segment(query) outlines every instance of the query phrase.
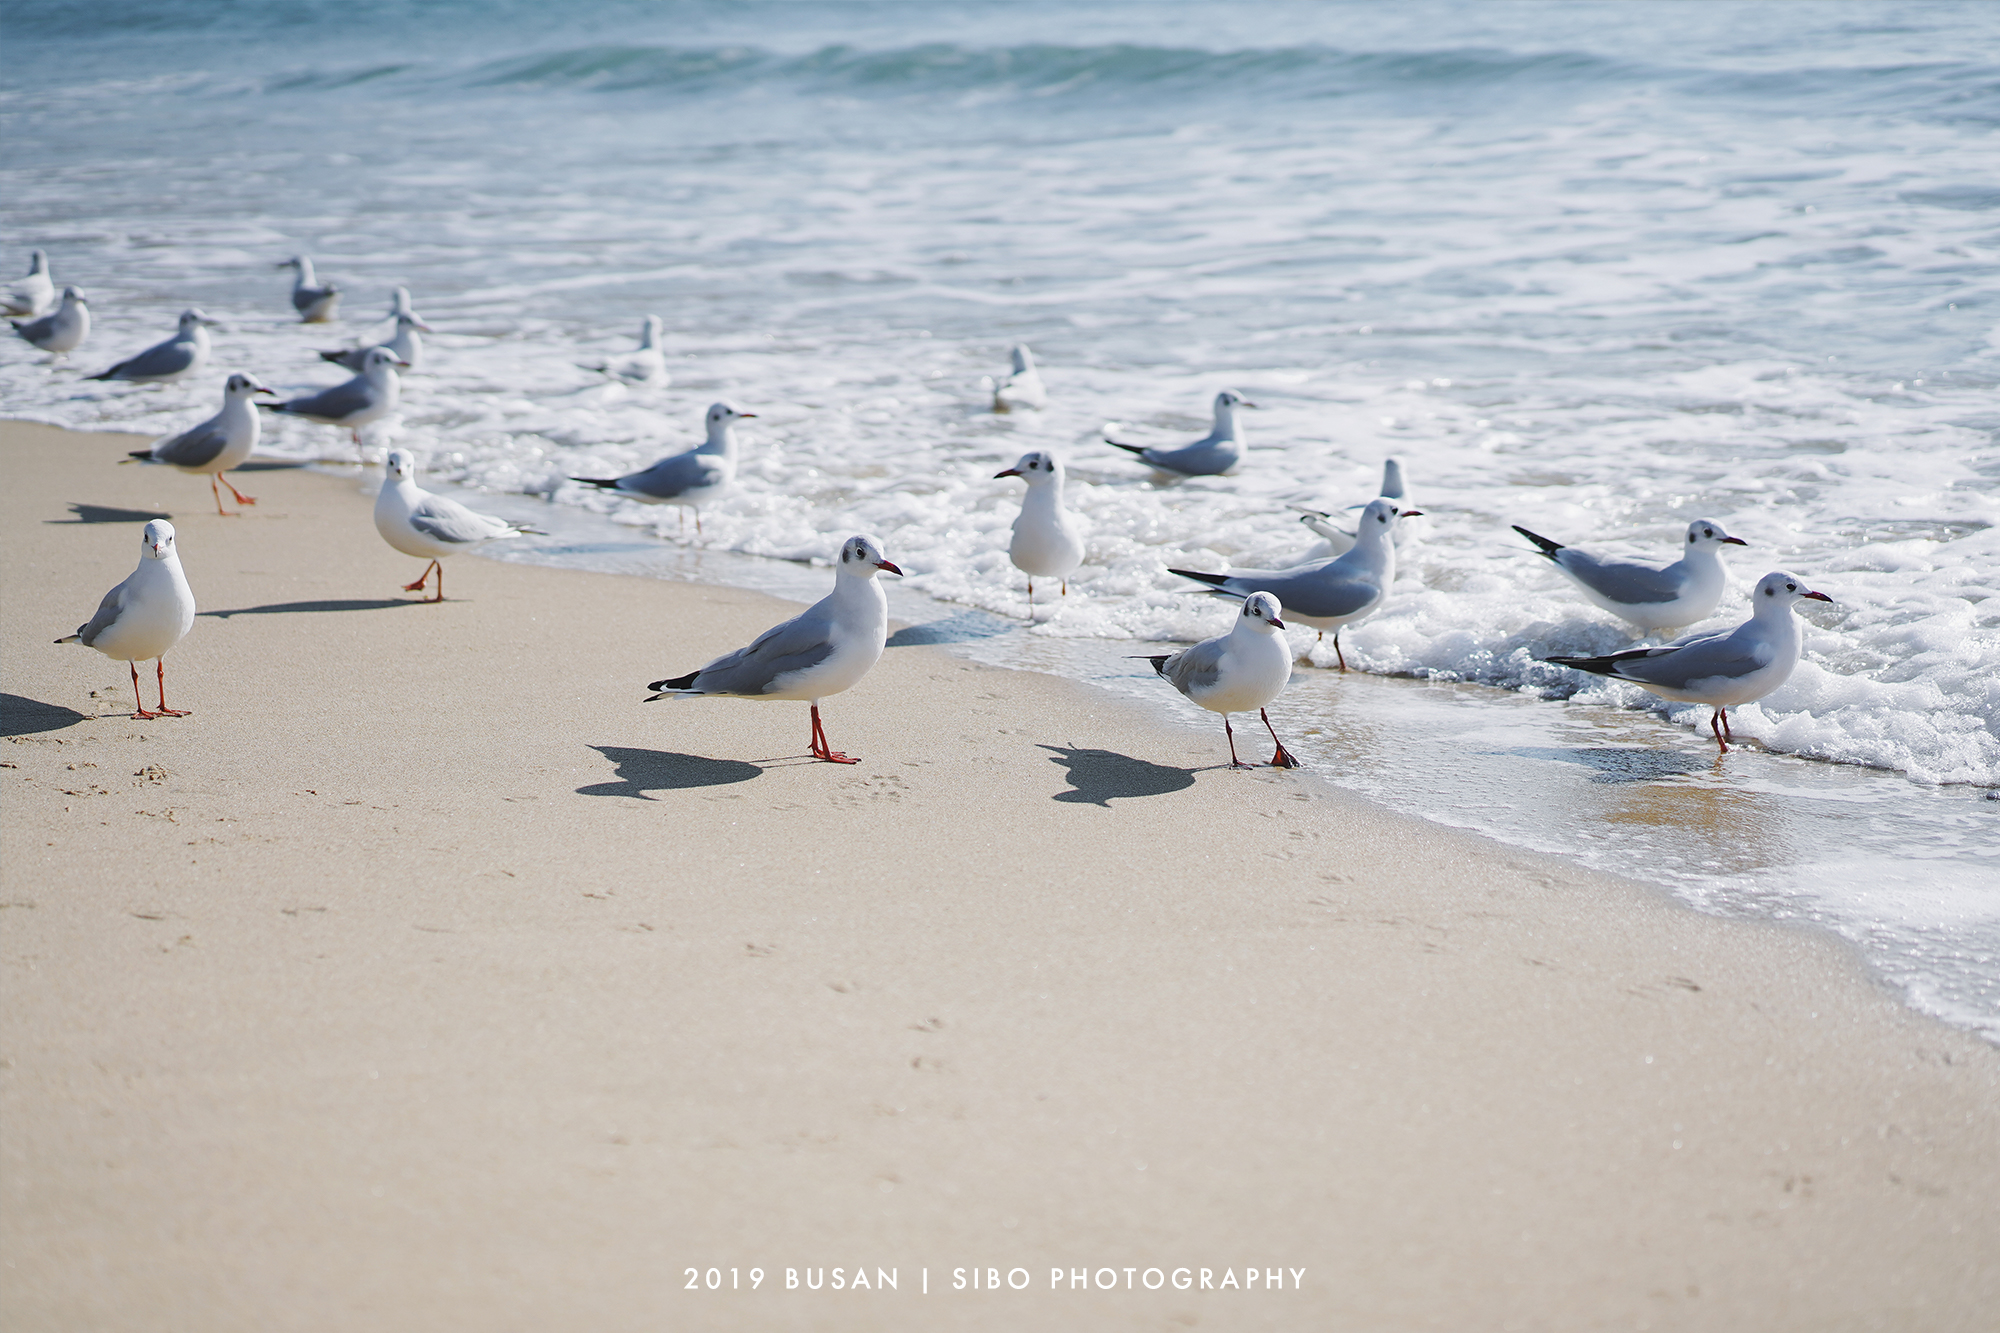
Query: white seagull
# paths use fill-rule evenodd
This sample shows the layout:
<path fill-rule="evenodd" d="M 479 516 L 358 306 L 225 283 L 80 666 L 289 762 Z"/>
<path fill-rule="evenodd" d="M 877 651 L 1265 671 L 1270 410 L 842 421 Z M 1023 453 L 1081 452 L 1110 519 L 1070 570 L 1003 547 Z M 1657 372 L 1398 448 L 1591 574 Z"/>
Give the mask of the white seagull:
<path fill-rule="evenodd" d="M 395 333 L 384 342 L 356 348 L 319 351 L 321 359 L 355 372 L 363 371 L 367 353 L 376 346 L 384 347 L 392 353 L 396 360 L 412 371 L 421 367 L 424 347 L 417 331 L 432 332 L 431 326 L 411 314 L 397 315 Z"/>
<path fill-rule="evenodd" d="M 188 430 L 160 441 L 146 450 L 132 451 L 126 460 L 169 465 L 191 474 L 208 474 L 219 515 L 234 516 L 222 508 L 217 481 L 229 488 L 239 505 L 255 505 L 255 498 L 242 495 L 224 474 L 247 460 L 258 443 L 261 427 L 254 396 L 274 393 L 251 376 L 237 372 L 226 381 L 221 411 Z"/>
<path fill-rule="evenodd" d="M 295 283 L 291 293 L 291 301 L 302 322 L 310 323 L 330 322 L 335 318 L 342 290 L 332 282 L 321 283 L 317 280 L 311 258 L 300 255 L 282 262 L 275 267 L 296 269 Z"/>
<path fill-rule="evenodd" d="M 377 531 L 394 550 L 430 561 L 418 580 L 403 586 L 405 591 L 423 592 L 432 570 L 437 572 L 437 595 L 423 600 L 442 603 L 442 558 L 492 540 L 539 534 L 537 530 L 471 510 L 453 500 L 427 492 L 416 484 L 417 464 L 411 452 L 395 448 L 386 458 L 387 477 L 377 497 L 373 515 Z"/>
<path fill-rule="evenodd" d="M 1105 442 L 1135 455 L 1158 470 L 1189 476 L 1223 475 L 1237 468 L 1246 447 L 1242 427 L 1237 420 L 1237 409 L 1258 407 L 1233 391 L 1223 390 L 1214 399 L 1214 426 L 1209 434 L 1191 444 L 1175 449 L 1137 446 L 1106 438 Z"/>
<path fill-rule="evenodd" d="M 167 384 L 198 374 L 204 368 L 210 352 L 208 328 L 218 324 L 197 308 L 190 308 L 181 314 L 175 335 L 89 379 L 98 381 L 119 380 L 140 383 Z"/>
<path fill-rule="evenodd" d="M 1012 372 L 995 383 L 990 377 L 983 377 L 983 384 L 991 389 L 994 413 L 1007 413 L 1017 409 L 1038 409 L 1046 406 L 1047 394 L 1030 350 L 1025 344 L 1016 344 L 1011 350 Z"/>
<path fill-rule="evenodd" d="M 901 574 L 872 537 L 857 534 L 842 545 L 833 592 L 799 615 L 766 631 L 750 644 L 683 676 L 652 682 L 647 688 L 657 692 L 648 699 L 717 696 L 810 701 L 810 754 L 821 761 L 850 764 L 859 760 L 830 749 L 819 715 L 819 700 L 852 688 L 880 658 L 887 640 L 887 598 L 875 576 L 882 572 Z"/>
<path fill-rule="evenodd" d="M 65 286 L 59 307 L 54 312 L 32 320 L 14 320 L 13 326 L 15 335 L 59 359 L 64 358 L 84 341 L 90 331 L 91 321 L 87 300 L 76 286 Z"/>
<path fill-rule="evenodd" d="M 1682 559 L 1664 566 L 1632 560 L 1591 555 L 1575 547 L 1562 545 L 1515 524 L 1513 529 L 1538 547 L 1539 552 L 1575 583 L 1590 602 L 1634 625 L 1642 634 L 1696 623 L 1713 613 L 1721 599 L 1727 577 L 1719 554 L 1724 545 L 1748 546 L 1746 542 L 1727 534 L 1718 523 L 1704 518 L 1688 524 Z"/>
<path fill-rule="evenodd" d="M 1066 577 L 1082 564 L 1085 548 L 1081 535 L 1063 504 L 1064 468 L 1054 453 L 1046 450 L 1026 453 L 1013 467 L 997 473 L 995 479 L 1020 476 L 1028 486 L 1012 530 L 1009 554 L 1013 565 L 1028 575 L 1029 619 L 1033 620 L 1033 579 L 1037 575 L 1062 579 L 1062 595 L 1066 596 Z"/>
<path fill-rule="evenodd" d="M 416 318 L 416 313 L 413 308 L 410 293 L 407 287 L 397 286 L 392 291 L 392 305 L 385 318 L 392 320 L 405 316 Z"/>
<path fill-rule="evenodd" d="M 29 272 L 0 297 L 0 312 L 10 316 L 37 317 L 47 312 L 54 304 L 56 295 L 45 251 L 37 248 L 31 252 Z"/>
<path fill-rule="evenodd" d="M 651 384 L 662 387 L 672 382 L 666 372 L 664 352 L 660 345 L 664 324 L 660 316 L 648 314 L 643 321 L 636 349 L 584 368 L 599 372 L 627 382 Z"/>
<path fill-rule="evenodd" d="M 1711 728 L 1720 750 L 1726 754 L 1731 735 L 1726 709 L 1755 701 L 1780 687 L 1795 669 L 1801 650 L 1801 636 L 1792 609 L 1799 600 L 1833 601 L 1825 594 L 1804 588 L 1800 578 L 1778 570 L 1763 576 L 1752 595 L 1753 617 L 1727 632 L 1686 637 L 1666 645 L 1634 649 L 1595 658 L 1551 657 L 1547 662 L 1634 683 L 1666 699 L 1711 706 Z"/>
<path fill-rule="evenodd" d="M 1301 523 L 1324 540 L 1312 548 L 1297 563 L 1307 563 L 1346 553 L 1354 544 L 1357 535 L 1339 527 L 1328 512 L 1299 508 Z M 1377 497 L 1403 502 L 1408 498 L 1399 461 L 1393 457 L 1385 460 L 1382 484 Z M 1395 535 L 1401 541 L 1403 530 L 1399 527 Z M 1350 509 L 1360 509 L 1361 505 L 1355 504 Z"/>
<path fill-rule="evenodd" d="M 362 445 L 360 429 L 393 413 L 399 401 L 400 385 L 396 367 L 401 364 L 393 351 L 380 346 L 367 349 L 362 358 L 362 370 L 349 380 L 318 393 L 273 404 L 259 404 L 270 411 L 349 429 L 357 449 Z"/>
<path fill-rule="evenodd" d="M 1192 702 L 1223 715 L 1233 768 L 1249 768 L 1236 755 L 1228 713 L 1256 709 L 1270 732 L 1277 749 L 1270 763 L 1272 767 L 1293 768 L 1301 766 L 1277 737 L 1265 708 L 1282 693 L 1290 678 L 1292 654 L 1283 636 L 1282 606 L 1278 598 L 1262 591 L 1247 596 L 1231 630 L 1174 654 L 1146 657 L 1156 671 Z"/>
<path fill-rule="evenodd" d="M 698 536 L 701 531 L 699 505 L 721 494 L 734 480 L 739 449 L 733 425 L 739 420 L 754 419 L 756 414 L 741 411 L 728 401 L 719 401 L 706 409 L 706 441 L 693 449 L 661 459 L 647 468 L 618 478 L 570 477 L 574 481 L 606 490 L 648 504 L 673 504 L 680 507 L 683 531 L 687 509 L 695 510 Z"/>
<path fill-rule="evenodd" d="M 178 557 L 174 527 L 163 519 L 147 523 L 142 535 L 142 553 L 136 570 L 104 596 L 94 616 L 74 634 L 58 639 L 56 643 L 78 642 L 113 659 L 128 661 L 135 695 L 135 718 L 145 720 L 161 716 L 186 717 L 187 711 L 170 709 L 164 701 L 164 653 L 174 647 L 192 627 L 196 613 L 195 601 Z M 155 659 L 159 709 L 147 712 L 140 697 L 136 661 Z"/>
<path fill-rule="evenodd" d="M 1347 670 L 1339 642 L 1340 628 L 1373 612 L 1385 602 L 1395 580 L 1396 550 L 1393 539 L 1394 526 L 1402 519 L 1421 516 L 1422 510 L 1401 510 L 1393 500 L 1378 498 L 1363 508 L 1355 546 L 1341 556 L 1283 570 L 1240 569 L 1216 574 L 1173 568 L 1169 572 L 1211 585 L 1216 595 L 1238 599 L 1266 590 L 1279 598 L 1291 620 L 1324 631 L 1333 630 L 1337 659 L 1343 672 Z"/>

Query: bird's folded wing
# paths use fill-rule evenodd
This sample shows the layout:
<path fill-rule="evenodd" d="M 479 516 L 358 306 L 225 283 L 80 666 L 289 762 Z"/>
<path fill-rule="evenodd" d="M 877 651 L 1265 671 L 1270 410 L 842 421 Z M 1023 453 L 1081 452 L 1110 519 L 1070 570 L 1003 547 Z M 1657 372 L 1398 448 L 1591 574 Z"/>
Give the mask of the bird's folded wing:
<path fill-rule="evenodd" d="M 28 322 L 16 322 L 14 326 L 18 335 L 31 342 L 36 342 L 51 335 L 55 328 L 57 317 L 54 313 Z"/>
<path fill-rule="evenodd" d="M 152 456 L 155 461 L 181 467 L 199 467 L 207 464 L 219 455 L 227 444 L 227 435 L 212 419 L 155 447 Z"/>
<path fill-rule="evenodd" d="M 1555 556 L 1556 562 L 1580 582 L 1606 598 L 1625 605 L 1638 605 L 1673 602 L 1683 595 L 1685 576 L 1677 566 L 1659 568 L 1627 561 L 1605 560 L 1579 552 L 1573 548 L 1564 548 Z"/>
<path fill-rule="evenodd" d="M 1342 577 L 1342 571 L 1331 568 L 1336 562 L 1329 562 L 1297 571 L 1246 571 L 1231 575 L 1224 587 L 1238 597 L 1259 591 L 1270 592 L 1278 598 L 1287 612 L 1319 618 L 1353 615 L 1381 596 L 1380 585 L 1370 581 Z"/>
<path fill-rule="evenodd" d="M 427 496 L 416 508 L 410 518 L 412 528 L 436 540 L 454 543 L 473 543 L 491 539 L 507 531 L 509 527 L 504 521 L 477 513 L 454 501 L 439 496 Z"/>
<path fill-rule="evenodd" d="M 78 630 L 77 639 L 86 646 L 93 646 L 97 637 L 117 620 L 125 602 L 128 583 L 122 582 L 106 593 L 92 618 Z"/>
<path fill-rule="evenodd" d="M 1161 673 L 1184 694 L 1190 694 L 1194 691 L 1212 689 L 1219 681 L 1221 660 L 1224 644 L 1223 639 L 1212 639 L 1196 644 L 1168 658 L 1161 668 Z"/>
<path fill-rule="evenodd" d="M 833 650 L 830 621 L 817 605 L 799 616 L 771 628 L 751 644 L 714 661 L 699 672 L 693 687 L 704 692 L 753 696 L 766 692 L 779 677 L 820 664 Z"/>
<path fill-rule="evenodd" d="M 115 373 L 125 376 L 146 376 L 172 374 L 185 369 L 191 364 L 194 354 L 194 344 L 176 339 L 157 344 L 115 367 Z"/>
<path fill-rule="evenodd" d="M 1613 673 L 1620 678 L 1679 689 L 1700 681 L 1719 678 L 1732 679 L 1748 676 L 1770 664 L 1773 654 L 1768 644 L 1747 642 L 1736 634 L 1710 636 L 1677 648 L 1640 650 L 1630 655 L 1620 654 Z"/>
<path fill-rule="evenodd" d="M 726 475 L 726 464 L 716 456 L 691 452 L 665 458 L 644 471 L 620 479 L 620 489 L 639 492 L 656 498 L 667 499 L 691 490 L 715 484 Z"/>
<path fill-rule="evenodd" d="M 364 378 L 356 378 L 312 396 L 290 400 L 281 405 L 280 410 L 286 413 L 315 417 L 338 421 L 374 405 L 375 399 L 370 386 Z"/>

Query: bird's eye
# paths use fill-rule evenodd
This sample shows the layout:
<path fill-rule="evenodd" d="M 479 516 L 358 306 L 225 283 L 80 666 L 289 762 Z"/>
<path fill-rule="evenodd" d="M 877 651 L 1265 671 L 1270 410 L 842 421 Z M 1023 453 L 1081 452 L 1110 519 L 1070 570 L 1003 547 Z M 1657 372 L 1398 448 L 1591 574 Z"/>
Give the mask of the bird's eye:
<path fill-rule="evenodd" d="M 1786 586 L 1788 591 L 1796 591 L 1796 585 L 1789 582 Z"/>

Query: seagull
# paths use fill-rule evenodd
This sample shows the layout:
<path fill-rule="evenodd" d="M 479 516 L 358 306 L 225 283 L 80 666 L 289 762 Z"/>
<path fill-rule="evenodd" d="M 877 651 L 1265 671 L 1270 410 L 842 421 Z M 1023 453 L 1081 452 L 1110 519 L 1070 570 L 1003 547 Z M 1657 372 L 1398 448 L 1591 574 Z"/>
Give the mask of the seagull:
<path fill-rule="evenodd" d="M 142 383 L 167 384 L 197 374 L 205 365 L 211 348 L 207 328 L 218 324 L 197 308 L 190 308 L 181 314 L 175 335 L 89 379 L 98 381 L 119 380 Z"/>
<path fill-rule="evenodd" d="M 1297 768 L 1300 762 L 1285 749 L 1271 724 L 1265 707 L 1279 696 L 1291 678 L 1291 650 L 1282 635 L 1285 628 L 1280 600 L 1269 593 L 1257 592 L 1244 599 L 1242 610 L 1229 633 L 1200 642 L 1175 654 L 1146 657 L 1156 671 L 1195 704 L 1223 715 L 1233 768 L 1250 768 L 1236 757 L 1228 714 L 1256 708 L 1277 746 L 1270 767 Z"/>
<path fill-rule="evenodd" d="M 1214 594 L 1240 600 L 1257 591 L 1269 591 L 1280 599 L 1292 620 L 1323 631 L 1332 629 L 1341 672 L 1347 670 L 1339 642 L 1340 628 L 1373 612 L 1385 601 L 1395 580 L 1396 552 L 1393 540 L 1393 528 L 1402 519 L 1421 516 L 1422 510 L 1401 510 L 1393 500 L 1378 498 L 1364 507 L 1354 548 L 1341 556 L 1283 570 L 1233 570 L 1221 575 L 1174 568 L 1171 573 L 1213 585 Z"/>
<path fill-rule="evenodd" d="M 423 592 L 432 570 L 437 571 L 437 595 L 424 601 L 443 602 L 441 558 L 491 540 L 541 534 L 536 530 L 471 510 L 453 500 L 427 492 L 416 484 L 417 462 L 409 451 L 395 448 L 386 458 L 387 478 L 377 497 L 374 512 L 375 527 L 386 542 L 399 552 L 430 561 L 419 579 L 403 586 L 405 591 Z"/>
<path fill-rule="evenodd" d="M 13 328 L 17 336 L 61 360 L 84 341 L 90 331 L 91 321 L 87 302 L 82 292 L 74 286 L 65 286 L 60 305 L 54 312 L 32 320 L 13 320 Z"/>
<path fill-rule="evenodd" d="M 142 533 L 142 553 L 137 569 L 104 596 L 94 616 L 73 634 L 54 641 L 60 643 L 76 642 L 95 649 L 113 660 L 128 661 L 135 697 L 135 719 L 148 720 L 161 716 L 182 717 L 188 713 L 165 706 L 163 655 L 183 638 L 195 622 L 196 604 L 178 557 L 174 527 L 164 519 L 149 522 Z M 155 658 L 159 702 L 157 711 L 144 710 L 135 662 Z"/>
<path fill-rule="evenodd" d="M 278 268 L 292 268 L 297 271 L 291 297 L 292 305 L 305 323 L 330 322 L 335 318 L 342 290 L 333 282 L 318 283 L 311 258 L 304 256 L 296 256 L 278 264 Z"/>
<path fill-rule="evenodd" d="M 695 509 L 698 536 L 701 531 L 699 505 L 723 492 L 734 481 L 738 448 L 733 423 L 757 415 L 741 411 L 728 401 L 718 401 L 706 409 L 706 442 L 691 450 L 663 458 L 646 469 L 617 478 L 573 477 L 569 479 L 650 504 L 670 503 L 681 507 L 681 522 L 683 530 L 687 508 Z"/>
<path fill-rule="evenodd" d="M 319 351 L 321 359 L 355 372 L 363 371 L 367 352 L 377 345 L 388 349 L 398 361 L 414 372 L 421 364 L 423 347 L 417 331 L 432 332 L 432 328 L 414 315 L 397 315 L 395 333 L 385 342 L 357 348 Z"/>
<path fill-rule="evenodd" d="M 811 756 L 826 762 L 852 764 L 859 760 L 829 748 L 819 713 L 819 700 L 853 687 L 880 658 L 887 640 L 887 601 L 876 575 L 882 572 L 902 574 L 871 536 L 857 534 L 842 545 L 833 592 L 801 614 L 764 632 L 750 644 L 683 676 L 652 682 L 647 688 L 656 692 L 645 701 L 713 695 L 752 698 L 811 701 Z"/>
<path fill-rule="evenodd" d="M 658 344 L 665 324 L 659 316 L 648 314 L 642 323 L 639 345 L 635 350 L 584 368 L 603 373 L 628 382 L 656 384 L 663 387 L 670 382 L 666 369 L 663 349 Z"/>
<path fill-rule="evenodd" d="M 398 286 L 392 290 L 392 305 L 385 318 L 394 320 L 404 316 L 417 318 L 412 306 L 410 293 L 407 287 Z"/>
<path fill-rule="evenodd" d="M 1082 563 L 1085 546 L 1074 522 L 1063 506 L 1064 468 L 1055 454 L 1048 451 L 1026 453 L 1013 467 L 996 474 L 996 478 L 1021 477 L 1028 487 L 1013 527 L 1009 553 L 1012 563 L 1028 575 L 1029 619 L 1033 620 L 1033 578 L 1037 575 L 1062 579 L 1062 595 L 1066 596 L 1066 577 Z"/>
<path fill-rule="evenodd" d="M 1297 564 L 1303 564 L 1342 554 L 1351 549 L 1357 536 L 1338 527 L 1328 512 L 1300 508 L 1300 522 L 1324 540 L 1313 548 Z M 1380 497 L 1400 501 L 1406 498 L 1403 475 L 1398 459 L 1389 458 L 1385 460 Z M 1399 542 L 1403 531 L 1398 527 L 1396 535 Z M 1358 509 L 1363 506 L 1355 505 L 1350 508 Z"/>
<path fill-rule="evenodd" d="M 1634 625 L 1642 633 L 1696 624 L 1714 612 L 1720 601 L 1727 577 L 1719 555 L 1724 545 L 1748 546 L 1746 542 L 1729 535 L 1714 520 L 1702 519 L 1688 524 L 1683 558 L 1663 567 L 1631 560 L 1597 556 L 1557 543 L 1517 525 L 1513 529 L 1539 548 L 1539 552 L 1573 581 L 1589 601 Z"/>
<path fill-rule="evenodd" d="M 1235 469 L 1246 446 L 1236 416 L 1238 407 L 1254 409 L 1258 406 L 1232 391 L 1224 390 L 1216 395 L 1214 402 L 1214 427 L 1208 435 L 1193 443 L 1177 449 L 1151 448 L 1127 444 L 1106 438 L 1105 442 L 1136 455 L 1156 469 L 1188 476 L 1223 475 Z"/>
<path fill-rule="evenodd" d="M 218 413 L 181 434 L 160 441 L 148 449 L 131 452 L 127 461 L 166 464 L 192 474 L 209 474 L 219 515 L 233 516 L 222 507 L 216 482 L 228 486 L 239 505 L 255 505 L 256 500 L 240 494 L 224 474 L 249 458 L 259 440 L 261 421 L 255 409 L 254 396 L 274 392 L 247 374 L 232 374 L 225 385 L 222 408 Z"/>
<path fill-rule="evenodd" d="M 1777 570 L 1761 579 L 1752 595 L 1753 617 L 1727 632 L 1688 636 L 1667 645 L 1633 649 L 1595 658 L 1551 657 L 1546 662 L 1634 683 L 1666 699 L 1708 705 L 1714 710 L 1710 726 L 1722 754 L 1732 738 L 1726 709 L 1758 700 L 1781 686 L 1795 669 L 1801 650 L 1800 634 L 1792 608 L 1799 600 L 1833 601 L 1826 594 L 1805 589 L 1800 578 Z"/>
<path fill-rule="evenodd" d="M 0 313 L 11 316 L 36 317 L 45 314 L 55 303 L 56 295 L 45 251 L 36 249 L 31 252 L 29 272 L 0 298 Z"/>
<path fill-rule="evenodd" d="M 403 363 L 386 346 L 366 349 L 362 357 L 363 369 L 348 381 L 315 394 L 275 404 L 262 403 L 267 410 L 349 429 L 357 449 L 361 446 L 360 428 L 392 414 L 398 403 L 400 382 L 395 368 Z"/>
<path fill-rule="evenodd" d="M 1011 348 L 1012 372 L 995 383 L 988 377 L 983 377 L 983 385 L 991 389 L 994 413 L 1007 413 L 1019 408 L 1038 409 L 1046 406 L 1047 394 L 1029 348 L 1024 344 L 1017 344 Z"/>

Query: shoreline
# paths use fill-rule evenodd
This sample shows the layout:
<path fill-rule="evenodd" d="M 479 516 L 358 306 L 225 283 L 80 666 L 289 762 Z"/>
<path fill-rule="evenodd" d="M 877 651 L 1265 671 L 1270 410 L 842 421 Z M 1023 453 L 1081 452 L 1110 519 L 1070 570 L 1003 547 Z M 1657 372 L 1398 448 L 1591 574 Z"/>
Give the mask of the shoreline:
<path fill-rule="evenodd" d="M 452 602 L 415 612 L 352 484 L 301 469 L 250 473 L 263 502 L 240 521 L 205 513 L 207 486 L 170 469 L 109 466 L 128 439 L 0 421 L 8 532 L 7 926 L 5 1302 L 25 1329 L 129 1322 L 145 1309 L 167 1327 L 713 1322 L 883 1328 L 1149 1325 L 1184 1316 L 1240 1327 L 1454 1324 L 1860 1327 L 1882 1318 L 1973 1328 L 2000 1292 L 2000 1228 L 1983 1204 L 2000 1184 L 2000 1051 L 1903 1006 L 1829 933 L 1701 915 L 1660 890 L 1385 810 L 1325 781 L 1214 769 L 1219 743 L 1090 686 L 904 646 L 824 710 L 833 743 L 864 757 L 854 770 L 802 764 L 804 707 L 711 700 L 632 708 L 648 672 L 741 643 L 787 609 L 745 590 L 495 560 L 455 564 Z M 75 646 L 42 649 L 130 568 L 137 523 L 63 521 L 65 505 L 173 510 L 203 617 L 168 663 L 186 719 L 139 724 L 112 715 L 123 668 Z M 1048 1290 L 1051 1267 L 1243 1267 L 1304 1269 L 1286 1292 Z M 899 1267 L 901 1284 L 844 1306 L 826 1291 L 687 1292 L 681 1267 Z M 939 1292 L 939 1273 L 986 1264 L 1036 1275 L 1022 1292 Z"/>

